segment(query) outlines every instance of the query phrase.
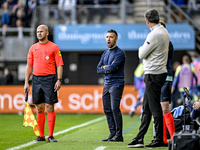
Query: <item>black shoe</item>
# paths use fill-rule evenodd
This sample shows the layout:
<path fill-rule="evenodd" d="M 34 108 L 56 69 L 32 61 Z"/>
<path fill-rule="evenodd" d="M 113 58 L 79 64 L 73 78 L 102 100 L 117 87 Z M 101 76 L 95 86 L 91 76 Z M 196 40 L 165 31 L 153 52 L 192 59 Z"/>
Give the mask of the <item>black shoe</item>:
<path fill-rule="evenodd" d="M 129 114 L 130 117 L 133 117 L 134 113 L 133 111 L 130 111 Z"/>
<path fill-rule="evenodd" d="M 113 138 L 115 136 L 113 135 L 108 135 L 110 136 L 106 139 L 102 139 L 102 142 L 106 142 Z"/>
<path fill-rule="evenodd" d="M 48 137 L 48 141 L 51 142 L 57 142 L 56 138 L 55 140 L 53 136 L 49 136 L 51 137 Z"/>
<path fill-rule="evenodd" d="M 111 142 L 123 142 L 123 138 L 124 137 L 115 135 L 112 139 L 108 140 Z"/>
<path fill-rule="evenodd" d="M 127 147 L 132 148 L 143 148 L 144 146 L 144 144 L 143 139 L 138 139 L 134 138 L 131 143 L 128 144 Z"/>
<path fill-rule="evenodd" d="M 145 146 L 145 148 L 149 149 L 156 148 L 166 148 L 167 146 L 164 142 L 160 142 L 155 140 L 153 140 L 150 144 Z"/>
<path fill-rule="evenodd" d="M 164 143 L 163 141 L 163 146 L 168 147 L 168 143 Z"/>
<path fill-rule="evenodd" d="M 35 140 L 33 141 L 37 142 L 41 141 L 45 141 L 45 138 L 43 137 L 37 136 L 39 137 Z"/>

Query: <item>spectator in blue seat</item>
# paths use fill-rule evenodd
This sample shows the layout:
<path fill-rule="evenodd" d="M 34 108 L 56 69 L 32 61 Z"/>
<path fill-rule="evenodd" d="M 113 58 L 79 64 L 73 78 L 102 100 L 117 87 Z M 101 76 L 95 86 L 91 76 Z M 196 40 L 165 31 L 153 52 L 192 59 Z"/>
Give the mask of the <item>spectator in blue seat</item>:
<path fill-rule="evenodd" d="M 10 19 L 11 21 L 10 14 L 9 4 L 6 0 L 2 5 L 3 13 L 2 11 L 1 20 L 1 24 L 2 28 L 7 28 L 10 24 Z"/>

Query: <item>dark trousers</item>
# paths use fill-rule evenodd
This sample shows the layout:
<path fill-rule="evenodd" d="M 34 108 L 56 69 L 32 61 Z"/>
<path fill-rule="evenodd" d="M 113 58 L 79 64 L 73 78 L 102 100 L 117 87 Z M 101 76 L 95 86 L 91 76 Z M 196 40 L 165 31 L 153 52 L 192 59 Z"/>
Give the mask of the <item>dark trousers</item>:
<path fill-rule="evenodd" d="M 102 100 L 103 98 L 103 104 L 104 112 L 106 116 L 108 125 L 110 132 L 111 136 L 112 135 L 122 136 L 122 116 L 120 108 L 120 102 L 121 100 L 124 87 L 124 85 L 114 85 L 112 86 L 104 86 L 103 91 Z"/>
<path fill-rule="evenodd" d="M 166 79 L 167 74 L 165 73 L 163 74 L 154 75 L 152 74 L 145 74 L 145 78 L 144 81 L 146 85 L 146 86 L 143 103 L 143 111 L 141 119 L 141 124 L 140 126 L 138 135 L 135 137 L 138 139 L 143 139 L 148 129 L 152 116 L 153 114 L 154 119 L 155 129 L 156 135 L 155 140 L 159 141 L 163 141 L 163 120 L 162 109 L 160 103 L 161 88 L 163 85 Z"/>

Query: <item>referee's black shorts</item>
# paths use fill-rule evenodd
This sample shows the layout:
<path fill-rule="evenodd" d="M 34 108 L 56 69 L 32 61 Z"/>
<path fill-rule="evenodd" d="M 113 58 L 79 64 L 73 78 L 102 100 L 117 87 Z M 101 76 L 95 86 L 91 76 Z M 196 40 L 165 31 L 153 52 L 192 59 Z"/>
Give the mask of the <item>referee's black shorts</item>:
<path fill-rule="evenodd" d="M 56 82 L 56 75 L 41 76 L 37 76 L 33 75 L 32 82 L 32 98 L 33 104 L 38 104 L 42 103 L 53 104 L 58 102 L 57 96 L 57 92 L 54 92 L 54 86 Z"/>
<path fill-rule="evenodd" d="M 169 105 L 171 102 L 171 93 L 172 81 L 165 81 L 165 82 L 161 89 L 161 97 L 160 102 L 164 102 L 169 101 Z"/>

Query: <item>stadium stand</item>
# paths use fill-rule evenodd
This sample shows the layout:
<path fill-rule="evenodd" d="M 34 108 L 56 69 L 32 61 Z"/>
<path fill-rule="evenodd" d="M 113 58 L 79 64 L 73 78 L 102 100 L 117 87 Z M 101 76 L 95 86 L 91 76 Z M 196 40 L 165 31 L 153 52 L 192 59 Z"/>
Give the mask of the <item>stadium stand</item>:
<path fill-rule="evenodd" d="M 46 24 L 49 28 L 50 31 L 49 40 L 53 41 L 53 29 L 55 25 L 60 24 L 65 24 L 61 17 L 59 17 L 58 5 L 58 1 L 53 0 L 49 0 L 45 5 L 41 5 L 37 4 L 31 11 L 31 19 L 28 26 L 24 26 L 20 30 L 16 27 L 8 26 L 6 29 L 1 26 L 0 31 L 0 77 L 2 76 L 4 67 L 9 66 L 14 76 L 14 84 L 23 84 L 23 79 L 18 77 L 18 66 L 23 66 L 23 64 L 26 64 L 26 58 L 30 45 L 37 41 L 35 33 L 35 28 L 40 24 Z M 196 51 L 200 53 L 200 41 L 199 14 L 192 15 L 191 18 L 186 14 L 187 6 L 178 6 L 171 0 L 106 0 L 107 4 L 100 5 L 99 3 L 98 8 L 105 8 L 105 15 L 103 19 L 102 24 L 134 24 L 145 23 L 144 18 L 144 11 L 150 8 L 156 8 L 159 12 L 162 20 L 168 23 L 173 23 L 172 15 L 177 21 L 177 23 L 189 23 L 194 29 L 196 33 Z M 96 66 L 100 58 L 102 51 L 98 51 L 92 52 L 82 51 L 84 52 L 63 52 L 62 54 L 64 59 L 65 67 L 63 77 L 67 81 L 62 84 L 98 84 L 100 76 L 96 74 Z M 127 58 L 126 65 L 127 68 L 125 73 L 126 79 L 126 84 L 132 84 L 133 71 L 138 64 L 139 60 L 137 56 L 137 51 L 126 51 Z M 77 17 L 78 13 L 78 10 L 82 8 L 89 9 L 95 7 L 92 5 L 90 5 L 89 1 L 84 0 L 84 4 L 82 0 L 77 0 L 76 10 L 75 12 Z M 87 24 L 87 13 L 81 16 L 81 21 L 74 20 L 80 24 Z M 181 56 L 188 52 L 184 51 L 179 51 L 175 53 L 175 58 L 179 61 L 181 61 Z M 72 62 L 78 64 L 78 70 L 75 72 L 70 71 L 69 66 Z M 182 14 L 183 18 L 181 20 L 178 15 L 171 10 L 172 6 L 179 12 Z M 98 22 L 99 18 L 99 14 L 94 14 L 94 25 Z M 91 68 L 95 68 L 90 75 L 86 74 L 86 72 L 91 72 Z M 0 10 L 0 17 L 2 14 L 2 7 Z M 131 56 L 133 58 L 128 58 Z M 91 67 L 86 67 L 89 65 Z M 21 33 L 21 36 L 18 35 Z"/>

